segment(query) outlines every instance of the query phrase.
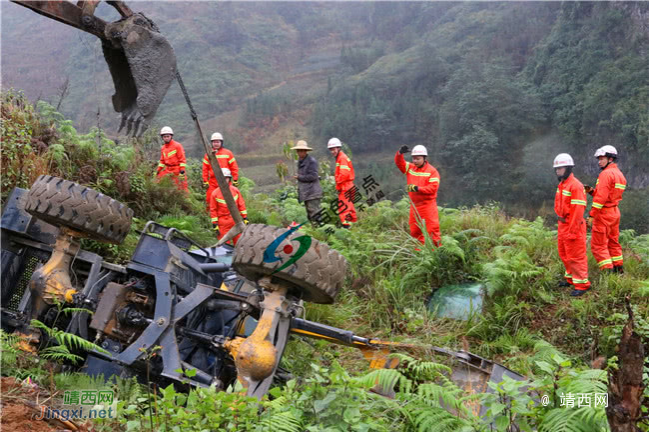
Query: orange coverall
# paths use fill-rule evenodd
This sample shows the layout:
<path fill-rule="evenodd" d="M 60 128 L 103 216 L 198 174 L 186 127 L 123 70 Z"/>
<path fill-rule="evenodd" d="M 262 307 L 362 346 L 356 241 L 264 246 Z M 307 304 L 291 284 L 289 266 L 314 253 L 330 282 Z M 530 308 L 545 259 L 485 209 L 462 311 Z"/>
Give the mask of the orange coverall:
<path fill-rule="evenodd" d="M 177 186 L 179 190 L 188 191 L 186 176 L 181 182 L 178 177 L 181 171 L 186 172 L 186 159 L 183 147 L 181 144 L 173 140 L 163 145 L 161 149 L 161 155 L 157 170 L 157 178 L 160 179 L 171 173 L 173 181 Z"/>
<path fill-rule="evenodd" d="M 601 270 L 623 266 L 623 257 L 622 250 L 619 240 L 619 233 L 620 213 L 617 205 L 622 199 L 623 193 L 626 187 L 626 179 L 615 163 L 610 163 L 599 175 L 593 195 L 593 202 L 590 214 L 593 219 L 591 238 L 591 250 Z"/>
<path fill-rule="evenodd" d="M 411 205 L 409 222 L 411 235 L 419 240 L 423 244 L 425 241 L 425 237 L 421 229 L 423 221 L 427 231 L 436 246 L 441 246 L 441 237 L 439 227 L 439 220 L 436 199 L 440 181 L 440 176 L 437 170 L 431 164 L 426 161 L 421 168 L 417 168 L 414 164 L 405 161 L 403 154 L 397 152 L 395 156 L 395 163 L 397 167 L 402 173 L 406 174 L 407 184 L 415 185 L 419 188 L 417 192 L 409 192 L 409 196 L 412 201 L 413 205 Z M 421 222 L 417 219 L 420 218 Z"/>
<path fill-rule="evenodd" d="M 353 201 L 354 197 L 349 194 L 351 198 L 347 198 L 345 195 L 348 190 L 354 187 L 353 180 L 354 182 L 355 174 L 354 169 L 351 161 L 345 153 L 341 150 L 338 154 L 336 159 L 335 178 L 336 189 L 338 192 L 338 199 L 346 205 L 340 205 L 340 207 L 346 209 L 339 214 L 339 216 L 343 226 L 351 226 L 351 223 L 357 221 L 357 215 Z"/>
<path fill-rule="evenodd" d="M 583 184 L 571 173 L 568 178 L 560 182 L 555 195 L 554 211 L 559 218 L 558 227 L 558 251 L 565 268 L 565 279 L 578 290 L 587 290 L 590 286 L 588 279 L 588 270 L 586 240 L 586 224 L 583 216 L 586 209 L 586 197 Z"/>
<path fill-rule="evenodd" d="M 238 165 L 231 151 L 221 147 L 215 154 L 220 167 L 221 168 L 228 168 L 231 172 L 233 181 L 238 181 Z M 208 189 L 206 195 L 206 201 L 209 212 L 210 204 L 210 199 L 214 190 L 218 187 L 217 181 L 213 174 L 208 155 L 206 153 L 203 160 L 202 177 L 204 183 L 208 183 Z"/>
<path fill-rule="evenodd" d="M 210 211 L 211 221 L 218 223 L 219 231 L 218 239 L 220 240 L 234 225 L 234 220 L 229 211 L 221 190 L 217 187 L 213 192 L 210 201 Z M 230 185 L 230 190 L 240 212 L 243 218 L 247 218 L 247 212 L 244 199 L 238 189 L 232 185 Z M 235 246 L 240 236 L 240 234 L 233 239 L 233 243 Z"/>

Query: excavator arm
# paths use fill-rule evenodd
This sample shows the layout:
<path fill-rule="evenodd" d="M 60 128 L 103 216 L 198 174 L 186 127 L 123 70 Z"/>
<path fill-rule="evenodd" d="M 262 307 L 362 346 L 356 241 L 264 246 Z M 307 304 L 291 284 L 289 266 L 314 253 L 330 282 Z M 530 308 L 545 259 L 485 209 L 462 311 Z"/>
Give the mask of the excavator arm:
<path fill-rule="evenodd" d="M 103 52 L 113 79 L 115 90 L 112 100 L 114 109 L 122 115 L 119 131 L 126 127 L 127 135 L 139 136 L 147 129 L 172 82 L 176 77 L 176 59 L 173 49 L 167 40 L 163 37 L 154 23 L 141 13 L 134 13 L 123 1 L 107 1 L 123 16 L 119 21 L 109 23 L 93 15 L 100 0 L 79 1 L 75 4 L 66 0 L 37 1 L 11 0 L 15 3 L 30 9 L 37 13 L 94 35 L 101 39 Z"/>

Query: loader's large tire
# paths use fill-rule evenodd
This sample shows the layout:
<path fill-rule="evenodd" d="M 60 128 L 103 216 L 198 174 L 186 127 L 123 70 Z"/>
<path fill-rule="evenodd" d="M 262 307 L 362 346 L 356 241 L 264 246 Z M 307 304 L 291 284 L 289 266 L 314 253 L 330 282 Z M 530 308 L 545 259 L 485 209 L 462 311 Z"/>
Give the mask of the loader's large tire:
<path fill-rule="evenodd" d="M 273 278 L 281 279 L 290 287 L 292 292 L 306 301 L 317 303 L 333 303 L 336 296 L 344 281 L 347 268 L 347 263 L 344 257 L 327 245 L 314 239 L 305 254 L 293 264 L 278 272 L 272 273 L 281 266 L 298 250 L 298 242 L 290 241 L 304 234 L 295 232 L 281 242 L 275 250 L 274 255 L 284 259 L 271 263 L 264 262 L 264 254 L 269 245 L 288 230 L 278 227 L 259 224 L 250 224 L 239 239 L 234 252 L 233 266 L 237 272 L 249 279 L 256 281 L 264 276 L 272 274 Z M 293 251 L 286 253 L 284 247 L 290 244 Z"/>
<path fill-rule="evenodd" d="M 25 210 L 34 216 L 57 226 L 62 225 L 83 233 L 89 237 L 101 241 L 116 244 L 120 244 L 129 232 L 133 215 L 133 211 L 125 205 L 107 196 L 92 189 L 67 180 L 47 175 L 40 175 L 33 185 L 27 195 Z"/>

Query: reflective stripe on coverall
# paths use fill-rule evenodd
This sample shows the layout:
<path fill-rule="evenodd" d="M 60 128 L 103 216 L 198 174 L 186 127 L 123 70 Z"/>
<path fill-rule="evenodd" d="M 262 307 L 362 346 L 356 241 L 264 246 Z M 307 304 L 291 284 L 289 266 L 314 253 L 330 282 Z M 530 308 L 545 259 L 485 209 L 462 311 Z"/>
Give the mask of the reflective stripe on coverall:
<path fill-rule="evenodd" d="M 427 160 L 421 168 L 417 168 L 414 164 L 405 161 L 403 154 L 397 152 L 395 156 L 395 163 L 397 167 L 402 173 L 406 174 L 407 184 L 417 185 L 419 189 L 418 192 L 409 192 L 409 196 L 412 202 L 410 210 L 410 215 L 409 222 L 411 235 L 419 240 L 423 245 L 425 238 L 420 226 L 425 223 L 426 231 L 428 232 L 436 246 L 441 246 L 441 237 L 439 227 L 438 208 L 437 210 L 436 199 L 440 181 L 440 176 L 438 172 Z"/>
<path fill-rule="evenodd" d="M 180 171 L 186 171 L 186 159 L 183 147 L 181 144 L 172 139 L 169 143 L 164 144 L 161 149 L 161 155 L 157 170 L 157 178 L 160 179 L 167 175 L 171 174 L 173 182 L 178 188 L 180 190 L 188 191 L 187 181 L 186 177 L 180 182 L 178 178 Z"/>
<path fill-rule="evenodd" d="M 591 286 L 588 277 L 588 269 L 586 239 L 587 230 L 585 221 L 583 217 L 586 207 L 586 197 L 583 184 L 571 173 L 568 178 L 560 182 L 555 197 L 554 209 L 558 217 L 563 218 L 566 222 L 558 221 L 558 251 L 565 268 L 565 279 L 579 290 L 586 290 Z"/>
<path fill-rule="evenodd" d="M 238 181 L 238 174 L 239 168 L 233 153 L 229 150 L 222 147 L 214 154 L 219 164 L 220 168 L 228 168 L 231 172 L 233 181 Z M 213 192 L 218 186 L 216 178 L 214 177 L 208 155 L 206 153 L 204 156 L 202 168 L 202 178 L 204 183 L 208 183 L 208 189 L 206 195 L 206 199 L 208 210 L 209 212 L 210 204 L 210 199 Z"/>
<path fill-rule="evenodd" d="M 610 163 L 599 175 L 593 195 L 593 202 L 590 214 L 593 219 L 591 238 L 591 250 L 600 269 L 611 269 L 615 266 L 623 266 L 622 248 L 619 242 L 619 235 L 620 213 L 617 205 L 622 199 L 623 193 L 626 187 L 626 179 L 615 163 Z"/>
<path fill-rule="evenodd" d="M 219 229 L 219 240 L 235 225 L 234 220 L 229 211 L 221 190 L 217 186 L 212 195 L 210 201 L 210 214 L 212 223 L 217 222 Z M 230 190 L 240 212 L 243 218 L 247 218 L 247 212 L 244 200 L 239 190 L 230 184 Z M 235 246 L 240 236 L 240 234 L 233 239 L 233 243 Z"/>
<path fill-rule="evenodd" d="M 340 213 L 339 216 L 341 221 L 344 226 L 350 226 L 352 223 L 357 221 L 357 215 L 353 201 L 354 197 L 350 194 L 346 194 L 350 197 L 348 198 L 345 196 L 346 192 L 354 186 L 353 181 L 355 177 L 354 169 L 351 161 L 341 149 L 338 154 L 336 160 L 335 179 L 336 189 L 338 192 L 338 199 L 345 204 L 338 207 L 346 209 Z"/>

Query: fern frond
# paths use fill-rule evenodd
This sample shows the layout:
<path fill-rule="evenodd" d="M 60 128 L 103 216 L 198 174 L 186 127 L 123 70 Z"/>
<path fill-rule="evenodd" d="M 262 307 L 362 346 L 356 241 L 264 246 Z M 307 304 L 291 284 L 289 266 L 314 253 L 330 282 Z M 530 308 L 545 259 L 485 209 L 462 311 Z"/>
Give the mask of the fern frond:
<path fill-rule="evenodd" d="M 263 419 L 261 422 L 262 430 L 272 432 L 302 432 L 302 423 L 300 419 L 296 417 L 292 411 L 284 411 L 282 412 L 272 414 L 271 417 Z"/>
<path fill-rule="evenodd" d="M 414 418 L 414 422 L 417 429 L 415 430 L 422 432 L 429 432 L 433 431 L 438 432 L 456 432 L 464 427 L 469 426 L 469 423 L 465 420 L 454 416 L 454 415 L 442 408 L 430 407 L 423 407 L 419 409 L 415 408 L 416 414 Z"/>
<path fill-rule="evenodd" d="M 61 345 L 74 349 L 81 349 L 85 351 L 91 351 L 95 350 L 102 353 L 109 354 L 106 350 L 93 343 L 86 340 L 76 335 L 54 328 L 49 327 L 40 321 L 33 319 L 30 324 L 33 327 L 43 330 L 48 336 L 53 338 Z"/>
<path fill-rule="evenodd" d="M 78 362 L 83 358 L 70 352 L 66 346 L 62 345 L 48 347 L 40 351 L 40 354 L 43 358 L 58 361 L 66 361 L 71 362 L 76 364 Z"/>
<path fill-rule="evenodd" d="M 464 250 L 460 247 L 459 243 L 455 238 L 448 236 L 443 236 L 442 244 L 437 250 L 441 254 L 454 257 L 460 259 L 461 261 L 465 261 L 465 255 Z"/>
<path fill-rule="evenodd" d="M 3 353 L 10 352 L 15 353 L 19 350 L 15 347 L 20 341 L 20 337 L 17 335 L 8 333 L 0 329 L 0 337 L 1 349 Z"/>
<path fill-rule="evenodd" d="M 420 381 L 425 381 L 432 380 L 438 377 L 443 376 L 444 373 L 452 374 L 452 369 L 448 366 L 432 362 L 417 362 L 417 363 L 409 365 L 408 369 L 411 378 Z"/>
<path fill-rule="evenodd" d="M 560 356 L 560 351 L 550 343 L 544 340 L 539 340 L 534 346 L 533 350 L 537 353 L 534 354 L 533 359 L 539 361 L 545 361 L 552 364 L 552 356 L 559 354 Z"/>
<path fill-rule="evenodd" d="M 484 233 L 481 229 L 471 228 L 459 232 L 453 235 L 455 236 L 452 237 L 458 238 L 460 237 L 465 239 L 469 239 L 479 237 L 484 235 Z"/>
<path fill-rule="evenodd" d="M 288 404 L 288 400 L 285 396 L 281 396 L 273 400 L 266 403 L 266 406 L 272 409 L 278 409 L 284 407 Z"/>
<path fill-rule="evenodd" d="M 419 386 L 417 393 L 423 403 L 431 407 L 450 408 L 463 417 L 467 417 L 469 413 L 461 398 L 463 391 L 455 385 L 451 386 L 446 385 L 442 386 L 432 383 L 427 383 Z"/>
<path fill-rule="evenodd" d="M 371 387 L 378 386 L 382 392 L 386 393 L 392 390 L 397 386 L 398 386 L 400 392 L 407 393 L 411 393 L 413 384 L 411 380 L 409 379 L 399 371 L 394 369 L 379 369 L 370 372 L 363 376 L 354 379 L 355 381 L 366 387 Z"/>
<path fill-rule="evenodd" d="M 70 333 L 62 332 L 57 333 L 59 334 L 54 335 L 57 341 L 61 344 L 74 348 L 78 348 L 87 351 L 91 351 L 95 350 L 107 353 L 107 351 L 93 343 L 86 340 L 76 335 Z"/>
<path fill-rule="evenodd" d="M 566 392 L 577 394 L 582 394 L 607 393 L 607 371 L 596 369 L 590 369 L 574 373 L 572 373 L 559 381 L 560 389 Z"/>
<path fill-rule="evenodd" d="M 581 408 L 557 408 L 549 411 L 544 417 L 542 422 L 539 426 L 539 432 L 600 432 L 608 431 L 608 425 L 605 412 L 603 408 L 579 407 Z"/>

